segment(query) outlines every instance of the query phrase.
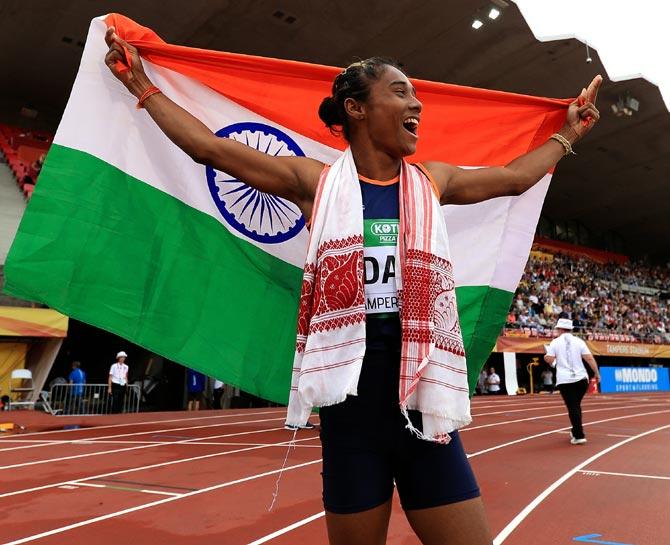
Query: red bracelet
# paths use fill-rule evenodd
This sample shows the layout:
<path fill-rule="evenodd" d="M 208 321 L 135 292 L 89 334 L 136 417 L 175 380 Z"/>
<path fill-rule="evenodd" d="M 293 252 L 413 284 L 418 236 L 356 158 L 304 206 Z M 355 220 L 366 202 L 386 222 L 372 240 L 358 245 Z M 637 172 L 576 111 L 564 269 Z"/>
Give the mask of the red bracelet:
<path fill-rule="evenodd" d="M 161 90 L 155 86 L 151 86 L 142 94 L 136 106 L 138 110 L 144 107 L 144 102 L 151 96 L 157 93 L 161 93 Z"/>

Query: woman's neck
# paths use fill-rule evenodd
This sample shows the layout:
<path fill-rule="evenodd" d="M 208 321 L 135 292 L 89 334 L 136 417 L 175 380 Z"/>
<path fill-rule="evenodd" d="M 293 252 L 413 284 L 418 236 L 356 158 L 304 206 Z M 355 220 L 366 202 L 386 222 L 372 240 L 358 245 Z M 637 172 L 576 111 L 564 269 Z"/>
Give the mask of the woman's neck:
<path fill-rule="evenodd" d="M 371 146 L 367 145 L 352 145 L 351 149 L 358 174 L 374 180 L 390 180 L 399 174 L 401 162 L 400 158 L 391 157 L 386 153 Z"/>

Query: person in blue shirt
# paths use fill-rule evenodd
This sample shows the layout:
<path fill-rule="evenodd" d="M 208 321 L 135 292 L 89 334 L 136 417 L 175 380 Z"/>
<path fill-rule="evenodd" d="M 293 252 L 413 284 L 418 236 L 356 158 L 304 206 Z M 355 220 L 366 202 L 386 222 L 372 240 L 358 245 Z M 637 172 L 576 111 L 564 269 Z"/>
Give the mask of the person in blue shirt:
<path fill-rule="evenodd" d="M 187 376 L 188 400 L 188 410 L 199 410 L 205 387 L 206 379 L 205 375 L 191 369 L 187 369 Z"/>
<path fill-rule="evenodd" d="M 82 402 L 84 389 L 84 385 L 86 381 L 86 373 L 81 369 L 81 365 L 79 361 L 72 361 L 72 370 L 68 377 L 69 383 L 71 385 L 70 394 L 67 405 L 66 412 L 68 414 L 80 414 L 82 409 Z"/>

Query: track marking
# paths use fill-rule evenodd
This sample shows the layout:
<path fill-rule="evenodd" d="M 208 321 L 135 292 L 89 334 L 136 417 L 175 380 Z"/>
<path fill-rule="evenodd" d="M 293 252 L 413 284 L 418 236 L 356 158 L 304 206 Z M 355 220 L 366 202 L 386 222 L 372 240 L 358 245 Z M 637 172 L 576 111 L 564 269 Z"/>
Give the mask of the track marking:
<path fill-rule="evenodd" d="M 542 410 L 562 407 L 566 406 L 562 403 L 545 403 L 540 407 L 525 408 L 508 410 L 508 409 L 503 410 L 499 411 L 486 413 L 474 414 L 470 415 L 474 418 L 478 418 L 486 416 L 490 416 L 504 414 L 520 412 L 524 412 Z M 605 404 L 610 404 L 626 402 L 622 400 L 618 402 L 614 401 L 607 401 L 602 403 L 592 404 L 588 405 L 584 404 L 584 407 L 589 407 L 594 405 L 601 406 Z"/>
<path fill-rule="evenodd" d="M 528 436 L 479 451 L 468 455 L 468 458 L 478 456 L 502 448 L 540 437 L 569 430 L 572 428 L 568 426 Z M 666 410 L 656 411 L 649 412 L 610 418 L 582 424 L 585 426 L 589 426 L 617 420 L 646 416 L 670 412 L 670 409 Z"/>
<path fill-rule="evenodd" d="M 475 426 L 469 426 L 459 430 L 459 433 L 503 425 L 540 420 L 548 418 L 564 416 L 567 414 L 567 410 L 563 411 L 563 412 L 526 418 L 486 424 Z M 600 408 L 599 409 L 583 410 L 582 413 L 588 413 L 619 410 L 632 409 L 639 409 L 640 407 L 629 405 L 624 406 Z M 655 404 L 650 404 L 646 407 L 659 406 L 667 406 L 669 403 L 659 403 Z"/>
<path fill-rule="evenodd" d="M 189 492 L 197 490 L 199 488 L 174 486 L 170 485 L 165 485 L 161 483 L 152 483 L 133 481 L 129 481 L 121 479 L 106 479 L 102 478 L 97 480 L 105 483 L 109 482 L 117 484 L 136 485 L 144 487 L 150 486 L 156 488 L 171 488 L 176 490 L 180 490 Z"/>
<path fill-rule="evenodd" d="M 29 462 L 25 462 L 3 466 L 0 466 L 0 470 L 4 470 L 37 465 L 60 461 L 90 457 L 142 449 L 155 448 L 161 446 L 168 446 L 194 442 L 200 439 L 211 439 L 225 437 L 230 435 L 216 435 L 199 438 L 184 439 L 180 441 L 170 442 L 155 442 L 138 446 L 93 452 L 60 457 L 37 460 Z M 252 422 L 267 422 L 279 420 L 283 420 L 283 417 L 280 418 L 257 420 L 246 422 L 241 422 L 238 424 L 246 424 Z M 282 430 L 283 428 L 273 428 L 270 430 L 256 430 L 246 433 L 258 433 L 262 431 Z M 233 423 L 223 424 L 224 425 L 230 425 Z"/>
<path fill-rule="evenodd" d="M 322 511 L 319 513 L 317 513 L 276 531 L 250 543 L 247 545 L 260 545 L 291 531 L 316 520 L 324 516 L 326 511 Z"/>
<path fill-rule="evenodd" d="M 321 512 L 301 520 L 265 536 L 255 541 L 249 543 L 248 545 L 260 545 L 302 526 L 307 524 L 323 516 L 325 513 Z M 474 457 L 508 446 L 521 442 L 554 433 L 559 433 L 570 427 L 550 431 L 530 436 L 506 443 L 467 455 L 468 458 Z M 614 420 L 618 420 L 667 412 L 670 412 L 670 410 L 658 411 L 633 415 L 627 415 L 585 424 L 590 425 L 597 424 Z"/>
<path fill-rule="evenodd" d="M 110 475 L 123 473 L 127 473 L 144 469 L 148 469 L 152 467 L 167 465 L 175 463 L 180 463 L 183 461 L 190 461 L 195 458 L 190 459 L 179 460 L 148 466 L 115 472 L 106 475 Z M 28 538 L 24 538 L 18 541 L 13 541 L 4 545 L 15 545 L 36 539 L 45 535 L 50 535 L 54 533 L 59 533 L 66 530 L 62 529 L 57 529 L 35 536 L 29 536 Z M 655 414 L 669 411 L 656 411 L 649 413 L 643 413 L 635 415 L 627 415 L 623 416 L 591 423 L 589 424 L 595 424 L 611 420 L 616 420 L 648 415 L 649 414 Z M 84 521 L 75 525 L 71 525 L 63 528 L 69 529 L 79 526 L 88 524 L 109 518 L 110 518 L 110 515 L 105 515 L 90 521 Z M 33 489 L 0 495 L 0 497 L 25 492 L 58 486 L 64 483 L 58 483 Z M 165 503 L 165 499 L 157 502 L 153 502 L 142 506 L 138 506 L 139 509 L 143 509 L 150 506 Z M 236 482 L 233 483 L 225 483 L 222 485 L 216 485 L 207 489 L 202 490 L 206 491 L 215 489 L 232 484 L 236 484 Z M 237 482 L 243 482 L 257 477 L 254 476 L 241 479 Z M 125 510 L 115 514 L 111 514 L 111 516 L 118 516 L 130 511 Z M 231 454 L 236 451 L 228 451 L 230 452 L 216 454 L 219 455 Z M 252 450 L 256 448 L 263 448 L 261 447 L 253 447 L 250 449 L 240 449 L 241 451 L 246 450 Z M 316 463 L 320 460 L 316 460 L 303 465 L 308 465 L 312 463 Z M 286 469 L 293 469 L 299 466 L 292 466 Z M 169 497 L 168 501 L 172 501 L 174 499 Z M 89 477 L 85 479 L 92 479 L 96 477 Z M 213 455 L 206 455 L 205 457 L 210 457 Z M 548 433 L 538 434 L 541 435 L 545 435 Z M 269 472 L 269 474 L 276 473 L 276 472 Z M 139 423 L 134 423 L 131 425 L 136 425 Z M 203 457 L 194 457 L 198 459 Z M 132 508 L 133 511 L 138 509 Z M 166 443 L 168 446 L 170 443 Z M 654 401 L 659 401 L 658 399 Z"/>
<path fill-rule="evenodd" d="M 60 444 L 69 444 L 76 442 L 87 441 L 92 441 L 117 438 L 122 437 L 128 437 L 140 435 L 145 435 L 151 433 L 157 433 L 167 431 L 176 431 L 193 430 L 237 425 L 258 422 L 262 422 L 278 420 L 284 420 L 284 415 L 276 418 L 256 419 L 252 420 L 228 422 L 195 426 L 191 426 L 178 428 L 169 428 L 162 430 L 151 430 L 128 433 L 94 437 L 87 437 L 69 440 L 61 440 Z M 47 445 L 30 445 L 0 449 L 0 454 L 4 452 L 46 446 Z M 59 444 L 60 443 L 56 440 L 48 445 L 50 446 Z"/>
<path fill-rule="evenodd" d="M 4 543 L 3 545 L 18 545 L 29 542 L 91 524 L 149 508 L 185 498 L 190 497 L 242 483 L 254 480 L 279 473 L 283 471 L 288 471 L 312 465 L 321 462 L 321 457 L 319 459 L 258 474 L 222 483 L 198 490 L 140 505 L 82 521 L 9 542 Z"/>
<path fill-rule="evenodd" d="M 219 418 L 232 418 L 238 416 L 248 418 L 248 409 L 246 413 L 244 412 L 232 414 L 216 415 L 197 417 L 169 419 L 161 420 L 132 422 L 119 424 L 114 424 L 98 426 L 88 426 L 72 429 L 45 430 L 38 432 L 33 432 L 21 434 L 21 437 L 45 434 L 60 433 L 64 433 L 80 431 L 104 429 L 133 426 L 170 423 L 175 422 L 183 422 L 199 420 L 205 420 Z M 259 415 L 272 414 L 286 412 L 286 408 L 282 407 L 272 410 L 253 413 L 255 415 Z M 4 437 L 0 437 L 0 443 L 7 439 Z M 89 418 L 95 418 L 94 415 Z"/>
<path fill-rule="evenodd" d="M 76 481 L 71 481 L 68 485 L 75 487 L 83 486 L 87 487 L 109 489 L 135 492 L 139 492 L 158 495 L 176 496 L 180 496 L 183 494 L 162 491 L 158 491 L 145 489 L 141 489 L 129 487 L 125 487 L 112 485 L 106 485 L 80 482 Z M 63 486 L 58 488 L 64 488 Z"/>
<path fill-rule="evenodd" d="M 178 441 L 144 445 L 89 453 L 78 454 L 67 456 L 37 460 L 29 462 L 25 462 L 3 466 L 0 466 L 0 470 L 14 469 L 24 467 L 44 464 L 54 462 L 74 459 L 85 458 L 135 450 L 154 448 L 163 445 L 175 445 L 187 443 L 195 443 L 199 438 L 190 438 Z M 565 410 L 563 412 L 520 419 L 492 423 L 476 426 L 467 427 L 459 431 L 462 432 L 471 431 L 484 428 L 493 427 L 566 415 Z M 197 429 L 209 427 L 214 427 L 245 424 L 278 420 L 282 420 L 283 416 L 278 418 L 255 420 L 239 422 L 232 422 L 221 424 L 211 424 L 187 429 Z M 639 407 L 625 405 L 618 407 L 612 407 L 584 410 L 583 413 L 599 412 L 613 410 L 635 409 Z M 21 447 L 13 447 L 5 450 L 12 450 L 25 448 L 29 448 L 43 445 L 30 445 Z M 147 432 L 136 432 L 129 434 L 124 434 L 121 436 L 141 435 Z M 200 438 L 204 440 L 217 438 L 222 436 L 208 436 Z M 660 403 L 658 404 L 649 404 L 648 406 L 660 405 L 663 406 L 667 404 Z M 110 438 L 119 436 L 109 436 Z"/>
<path fill-rule="evenodd" d="M 579 472 L 585 474 L 589 476 L 594 476 L 605 475 L 625 477 L 638 478 L 650 479 L 665 480 L 670 480 L 670 476 L 645 475 L 641 474 L 636 474 L 613 472 L 602 471 L 596 470 L 579 470 Z"/>
<path fill-rule="evenodd" d="M 76 480 L 79 482 L 98 479 L 111 476 L 157 468 L 194 461 L 256 450 L 269 447 L 263 446 L 254 446 L 228 451 L 215 453 L 193 457 L 180 459 L 121 470 L 86 477 Z M 66 485 L 72 481 L 72 479 L 66 481 L 30 488 L 0 494 L 0 498 L 8 497 L 47 489 Z M 291 440 L 280 442 L 271 445 L 290 446 Z M 314 437 L 295 440 L 294 442 L 301 442 L 314 440 Z"/>
<path fill-rule="evenodd" d="M 72 445 L 94 445 L 99 444 L 103 445 L 107 444 L 126 445 L 164 445 L 168 446 L 175 445 L 179 446 L 204 445 L 214 445 L 233 446 L 237 445 L 244 446 L 260 445 L 261 443 L 232 442 L 202 441 L 203 438 L 192 438 L 190 442 L 176 442 L 154 441 L 111 440 L 89 441 L 73 441 L 68 443 Z M 317 448 L 313 445 L 296 445 L 302 448 Z M 285 428 L 272 428 L 272 430 L 281 430 Z M 53 441 L 61 445 L 61 441 Z M 257 433 L 255 431 L 250 433 Z M 314 438 L 318 438 L 316 435 Z"/>
<path fill-rule="evenodd" d="M 633 441 L 660 431 L 670 428 L 670 423 L 639 434 L 619 442 L 599 452 L 576 466 L 561 477 L 548 487 L 521 511 L 493 540 L 493 545 L 499 545 L 505 541 L 509 536 L 525 519 L 529 514 L 553 492 L 571 477 L 589 464 L 616 449 Z"/>

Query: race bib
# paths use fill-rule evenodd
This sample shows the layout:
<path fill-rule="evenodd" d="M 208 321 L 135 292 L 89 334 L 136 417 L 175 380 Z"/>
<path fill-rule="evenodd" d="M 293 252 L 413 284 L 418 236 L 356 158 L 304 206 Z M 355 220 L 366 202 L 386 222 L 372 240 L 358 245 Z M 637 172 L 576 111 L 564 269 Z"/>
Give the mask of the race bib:
<path fill-rule="evenodd" d="M 364 224 L 364 253 L 366 314 L 398 313 L 398 299 L 395 276 L 396 267 L 395 256 L 399 226 L 399 221 L 395 219 L 365 219 Z"/>

